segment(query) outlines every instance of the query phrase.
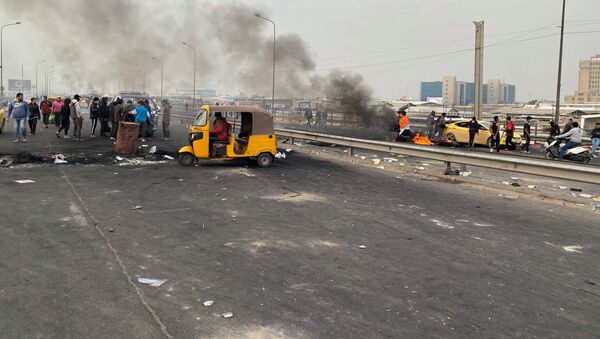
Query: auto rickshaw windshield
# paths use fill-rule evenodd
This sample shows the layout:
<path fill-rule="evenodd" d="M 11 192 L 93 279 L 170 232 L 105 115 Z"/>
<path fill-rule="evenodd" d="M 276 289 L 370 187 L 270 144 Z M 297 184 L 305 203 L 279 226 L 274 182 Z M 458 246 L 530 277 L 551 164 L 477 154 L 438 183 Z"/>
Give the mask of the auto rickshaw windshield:
<path fill-rule="evenodd" d="M 195 119 L 193 125 L 196 126 L 205 126 L 207 122 L 207 112 L 205 109 L 201 109 Z"/>

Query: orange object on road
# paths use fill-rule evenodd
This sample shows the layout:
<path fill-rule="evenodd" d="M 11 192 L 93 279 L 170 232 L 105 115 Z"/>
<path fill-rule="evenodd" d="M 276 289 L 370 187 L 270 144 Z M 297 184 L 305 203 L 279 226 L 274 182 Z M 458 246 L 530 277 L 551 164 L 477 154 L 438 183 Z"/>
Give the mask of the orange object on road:
<path fill-rule="evenodd" d="M 433 144 L 427 136 L 417 133 L 412 139 L 413 143 L 421 145 L 433 145 Z"/>

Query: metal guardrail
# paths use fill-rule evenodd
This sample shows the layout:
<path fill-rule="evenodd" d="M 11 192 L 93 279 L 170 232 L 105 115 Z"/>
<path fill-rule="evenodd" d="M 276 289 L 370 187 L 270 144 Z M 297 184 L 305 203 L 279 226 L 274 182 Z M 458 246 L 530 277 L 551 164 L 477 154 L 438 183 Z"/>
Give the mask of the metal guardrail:
<path fill-rule="evenodd" d="M 514 172 L 582 182 L 594 184 L 600 184 L 600 166 L 587 165 L 546 160 L 520 156 L 502 154 L 502 155 L 427 146 L 404 143 L 398 143 L 367 140 L 331 135 L 290 129 L 275 129 L 276 135 L 284 137 L 317 141 L 349 147 L 350 156 L 353 148 L 392 153 L 440 161 L 448 163 L 454 163 L 500 170 L 505 170 Z"/>
<path fill-rule="evenodd" d="M 454 163 L 493 169 L 498 170 L 505 170 L 520 173 L 529 174 L 594 184 L 600 184 L 600 166 L 588 165 L 555 161 L 521 156 L 502 154 L 496 154 L 468 151 L 450 148 L 443 148 L 420 145 L 360 139 L 285 128 L 276 128 L 275 132 L 278 136 L 290 138 L 317 141 L 349 147 L 349 155 L 352 155 L 352 149 L 359 149 L 386 152 L 440 161 L 450 164 Z M 193 120 L 193 117 L 177 115 L 171 117 L 188 120 Z"/>

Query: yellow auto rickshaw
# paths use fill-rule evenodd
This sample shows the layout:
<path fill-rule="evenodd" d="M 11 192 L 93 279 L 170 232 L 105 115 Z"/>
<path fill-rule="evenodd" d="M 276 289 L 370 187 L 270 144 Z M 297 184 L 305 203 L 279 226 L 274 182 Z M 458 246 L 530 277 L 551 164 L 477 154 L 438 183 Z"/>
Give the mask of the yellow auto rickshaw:
<path fill-rule="evenodd" d="M 198 159 L 212 159 L 229 160 L 241 158 L 246 158 L 256 161 L 260 167 L 269 167 L 273 162 L 276 152 L 276 138 L 273 128 L 273 115 L 261 108 L 248 106 L 235 106 L 203 105 L 189 129 L 189 139 L 190 145 L 182 147 L 179 151 L 178 162 L 183 166 L 193 166 Z"/>

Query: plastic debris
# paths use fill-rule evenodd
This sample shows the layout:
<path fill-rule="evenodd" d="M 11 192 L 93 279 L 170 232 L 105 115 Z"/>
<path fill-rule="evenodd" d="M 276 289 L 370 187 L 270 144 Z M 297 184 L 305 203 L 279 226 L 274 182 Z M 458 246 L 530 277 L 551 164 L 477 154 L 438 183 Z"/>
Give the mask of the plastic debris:
<path fill-rule="evenodd" d="M 584 191 L 580 188 L 571 188 L 570 191 L 575 192 L 581 192 Z"/>
<path fill-rule="evenodd" d="M 375 166 L 379 166 L 381 162 L 381 159 L 372 159 L 374 167 Z"/>
<path fill-rule="evenodd" d="M 368 247 L 365 245 L 359 245 L 358 248 L 361 249 L 365 249 Z"/>
<path fill-rule="evenodd" d="M 152 146 L 149 151 L 150 154 L 152 154 L 156 153 L 157 149 L 157 148 L 156 146 Z"/>
<path fill-rule="evenodd" d="M 230 318 L 231 318 L 235 315 L 231 312 L 227 312 L 222 314 L 223 318 L 227 319 Z"/>
<path fill-rule="evenodd" d="M 214 303 L 214 301 L 210 300 L 203 302 L 203 306 L 208 307 L 212 306 Z"/>
<path fill-rule="evenodd" d="M 15 180 L 16 183 L 21 184 L 35 183 L 35 181 L 28 179 L 24 179 L 26 180 Z"/>
<path fill-rule="evenodd" d="M 366 158 L 366 156 L 360 156 L 361 161 L 362 160 L 365 160 Z"/>
<path fill-rule="evenodd" d="M 168 155 L 164 155 L 164 159 L 165 158 L 169 160 L 174 160 L 174 157 L 172 157 Z"/>
<path fill-rule="evenodd" d="M 589 199 L 593 198 L 592 197 L 592 195 L 588 194 L 579 194 L 579 197 Z"/>
<path fill-rule="evenodd" d="M 135 206 L 131 209 L 134 210 L 140 210 L 144 207 L 140 206 Z"/>
<path fill-rule="evenodd" d="M 148 278 L 144 278 L 138 277 L 137 280 L 140 283 L 148 285 L 154 287 L 159 287 L 166 282 L 167 282 L 167 279 L 162 279 Z"/>
<path fill-rule="evenodd" d="M 502 182 L 504 185 L 510 185 L 510 183 L 506 181 Z"/>
<path fill-rule="evenodd" d="M 581 246 L 573 245 L 575 246 L 563 246 L 563 249 L 568 252 L 570 252 L 583 253 L 580 250 L 584 248 Z"/>
<path fill-rule="evenodd" d="M 280 159 L 286 159 L 286 153 L 277 152 L 275 156 L 275 158 Z"/>
<path fill-rule="evenodd" d="M 427 168 L 423 167 L 416 167 L 417 170 L 424 170 Z"/>
<path fill-rule="evenodd" d="M 116 156 L 116 160 L 121 161 L 125 160 L 124 159 L 124 158 L 120 156 Z"/>
<path fill-rule="evenodd" d="M 527 187 L 530 189 L 535 189 L 536 187 L 536 185 L 528 185 Z"/>
<path fill-rule="evenodd" d="M 379 166 L 376 168 L 383 170 L 386 168 L 383 166 Z"/>
<path fill-rule="evenodd" d="M 559 189 L 564 190 L 565 190 L 569 187 L 563 186 L 559 186 Z"/>
<path fill-rule="evenodd" d="M 464 171 L 466 172 L 462 172 L 461 175 L 467 177 L 471 175 L 472 173 L 472 171 Z"/>
<path fill-rule="evenodd" d="M 54 160 L 54 164 L 65 164 L 69 162 L 67 161 L 62 159 L 58 159 L 58 158 Z"/>
<path fill-rule="evenodd" d="M 285 151 L 288 153 L 292 152 L 294 150 L 290 149 L 286 149 Z"/>
<path fill-rule="evenodd" d="M 600 202 L 600 196 L 597 196 L 592 199 L 595 201 Z"/>
<path fill-rule="evenodd" d="M 510 177 L 510 179 L 514 181 L 518 181 L 520 179 L 517 177 Z"/>

